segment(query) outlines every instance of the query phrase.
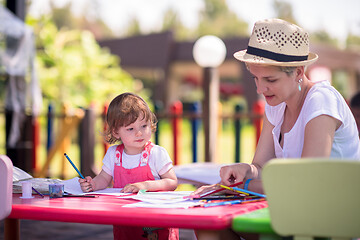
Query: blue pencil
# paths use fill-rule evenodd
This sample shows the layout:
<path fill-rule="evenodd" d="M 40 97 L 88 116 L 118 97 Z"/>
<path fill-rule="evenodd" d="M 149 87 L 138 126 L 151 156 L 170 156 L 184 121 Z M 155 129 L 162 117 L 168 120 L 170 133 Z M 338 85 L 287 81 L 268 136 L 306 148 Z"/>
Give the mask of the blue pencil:
<path fill-rule="evenodd" d="M 84 177 L 80 172 L 78 169 L 71 160 L 66 153 L 64 153 L 65 157 L 66 157 L 73 167 L 75 169 L 82 179 L 84 179 Z"/>
<path fill-rule="evenodd" d="M 256 202 L 260 201 L 264 201 L 266 199 L 264 198 L 258 198 L 256 199 L 240 200 L 225 201 L 221 202 L 205 203 L 207 204 L 202 205 L 202 207 L 211 207 L 215 206 L 230 205 L 245 203 Z"/>
<path fill-rule="evenodd" d="M 32 190 L 33 190 L 39 195 L 43 198 L 44 198 L 44 195 L 42 194 L 33 187 L 32 186 Z"/>
<path fill-rule="evenodd" d="M 261 197 L 265 198 L 266 196 L 266 195 L 258 193 L 243 189 L 235 187 L 233 187 L 233 189 L 239 191 L 250 194 Z"/>
<path fill-rule="evenodd" d="M 208 203 L 203 205 L 203 207 L 210 207 L 217 206 L 228 205 L 239 204 L 243 202 L 243 200 L 235 200 L 231 201 L 217 202 L 212 203 Z"/>

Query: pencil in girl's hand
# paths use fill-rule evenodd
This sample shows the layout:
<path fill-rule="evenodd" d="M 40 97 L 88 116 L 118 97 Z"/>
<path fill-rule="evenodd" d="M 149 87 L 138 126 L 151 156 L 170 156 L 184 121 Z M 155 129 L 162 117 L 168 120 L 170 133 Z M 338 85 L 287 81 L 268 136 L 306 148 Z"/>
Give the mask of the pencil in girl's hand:
<path fill-rule="evenodd" d="M 77 172 L 82 179 L 84 179 L 84 177 L 80 172 L 78 169 L 71 160 L 65 152 L 64 155 L 68 160 L 73 167 Z"/>

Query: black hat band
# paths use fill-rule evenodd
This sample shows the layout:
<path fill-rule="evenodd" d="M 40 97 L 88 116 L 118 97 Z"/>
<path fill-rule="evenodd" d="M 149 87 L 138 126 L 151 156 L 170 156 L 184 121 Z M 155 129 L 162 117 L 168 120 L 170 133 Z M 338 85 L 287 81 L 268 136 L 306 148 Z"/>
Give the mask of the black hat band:
<path fill-rule="evenodd" d="M 303 56 L 298 56 L 281 54 L 257 48 L 249 46 L 248 45 L 247 52 L 245 53 L 257 56 L 266 58 L 280 62 L 288 62 L 303 61 L 308 60 L 308 56 L 307 55 Z"/>

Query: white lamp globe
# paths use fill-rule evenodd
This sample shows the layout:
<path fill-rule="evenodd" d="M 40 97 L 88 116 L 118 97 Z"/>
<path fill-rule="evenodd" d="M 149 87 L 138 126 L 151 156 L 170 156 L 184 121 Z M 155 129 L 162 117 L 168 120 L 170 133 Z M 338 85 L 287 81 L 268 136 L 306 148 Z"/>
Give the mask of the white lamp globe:
<path fill-rule="evenodd" d="M 211 35 L 205 35 L 197 40 L 194 45 L 193 50 L 193 56 L 196 63 L 202 67 L 217 67 L 221 64 L 222 64 L 226 56 L 226 47 L 223 41 L 219 38 L 215 36 Z"/>

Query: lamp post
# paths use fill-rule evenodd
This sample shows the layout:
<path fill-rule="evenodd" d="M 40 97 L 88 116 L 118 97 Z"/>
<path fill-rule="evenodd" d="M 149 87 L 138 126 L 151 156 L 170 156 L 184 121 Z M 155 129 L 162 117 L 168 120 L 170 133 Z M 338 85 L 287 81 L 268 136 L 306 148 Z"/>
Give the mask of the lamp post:
<path fill-rule="evenodd" d="M 204 92 L 203 107 L 203 121 L 205 137 L 205 162 L 215 162 L 216 142 L 218 127 L 218 112 L 219 90 L 219 77 L 217 72 L 217 68 L 224 60 L 226 56 L 226 47 L 222 40 L 215 36 L 207 35 L 198 39 L 195 43 L 193 49 L 193 55 L 195 62 L 203 68 L 203 88 Z"/>

